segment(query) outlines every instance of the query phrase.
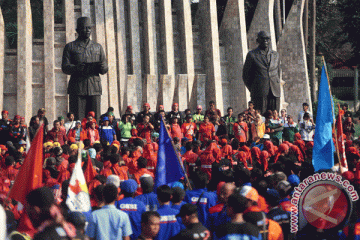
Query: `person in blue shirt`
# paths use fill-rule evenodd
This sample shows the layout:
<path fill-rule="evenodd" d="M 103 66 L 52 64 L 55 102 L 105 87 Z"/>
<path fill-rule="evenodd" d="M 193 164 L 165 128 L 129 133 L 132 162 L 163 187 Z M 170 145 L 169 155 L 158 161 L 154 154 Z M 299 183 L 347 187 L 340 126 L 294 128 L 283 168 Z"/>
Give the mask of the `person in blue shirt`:
<path fill-rule="evenodd" d="M 159 204 L 156 193 L 152 192 L 154 191 L 154 183 L 153 178 L 149 175 L 150 176 L 142 175 L 144 176 L 140 177 L 140 184 L 143 192 L 144 193 L 134 198 L 137 200 L 139 200 L 145 204 L 146 210 L 147 211 L 155 211 L 159 208 Z"/>
<path fill-rule="evenodd" d="M 231 195 L 228 199 L 227 206 L 227 213 L 231 220 L 231 221 L 222 225 L 216 229 L 214 239 L 222 240 L 239 239 L 260 240 L 262 239 L 259 231 L 257 227 L 250 223 L 245 222 L 243 218 L 243 213 L 246 209 L 248 200 L 237 192 Z"/>
<path fill-rule="evenodd" d="M 132 230 L 130 220 L 128 215 L 124 212 L 120 210 L 115 207 L 115 202 L 118 195 L 118 191 L 117 187 L 113 184 L 107 184 L 103 190 L 103 194 L 105 205 L 100 209 L 93 212 L 90 219 L 88 226 L 86 230 L 86 235 L 92 239 L 101 240 L 113 240 L 117 239 L 130 240 L 130 235 L 132 235 Z"/>
<path fill-rule="evenodd" d="M 180 232 L 180 225 L 177 220 L 176 216 L 179 212 L 179 211 L 172 208 L 171 209 L 170 203 L 172 192 L 170 187 L 166 185 L 161 185 L 163 186 L 158 187 L 156 191 L 158 199 L 160 206 L 158 210 L 157 211 L 160 215 L 161 216 L 160 221 L 160 229 L 159 233 L 155 239 L 162 240 L 166 240 L 176 235 Z"/>
<path fill-rule="evenodd" d="M 136 181 L 132 179 L 131 179 L 121 182 L 120 187 L 121 191 L 124 196 L 124 198 L 123 199 L 116 202 L 115 205 L 117 208 L 127 213 L 129 216 L 133 232 L 134 233 L 130 236 L 132 240 L 137 238 L 141 233 L 141 220 L 142 212 L 143 214 L 146 210 L 144 203 L 139 200 L 134 199 L 135 193 L 137 189 L 138 185 Z"/>
<path fill-rule="evenodd" d="M 206 186 L 208 182 L 208 176 L 205 172 L 198 171 L 193 175 L 194 189 L 194 190 L 187 191 L 185 197 L 184 201 L 188 203 L 194 204 L 198 206 L 198 213 L 199 221 L 204 225 L 206 224 L 209 213 L 209 209 L 214 206 L 216 205 L 217 198 L 216 193 L 207 191 Z"/>
<path fill-rule="evenodd" d="M 100 141 L 107 144 L 107 142 L 110 146 L 115 139 L 116 141 L 116 132 L 113 127 L 109 125 L 110 123 L 110 121 L 108 117 L 106 116 L 101 120 L 103 121 L 103 125 L 99 128 Z"/>

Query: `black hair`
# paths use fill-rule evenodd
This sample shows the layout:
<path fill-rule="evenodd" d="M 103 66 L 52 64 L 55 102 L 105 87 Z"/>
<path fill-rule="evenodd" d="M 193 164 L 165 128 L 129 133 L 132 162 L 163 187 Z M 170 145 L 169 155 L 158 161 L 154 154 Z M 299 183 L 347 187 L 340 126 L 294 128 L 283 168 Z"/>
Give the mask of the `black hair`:
<path fill-rule="evenodd" d="M 93 191 L 93 192 L 92 196 L 96 198 L 98 202 L 104 201 L 103 194 L 103 190 L 104 192 L 105 185 L 98 185 Z"/>
<path fill-rule="evenodd" d="M 172 190 L 172 197 L 171 202 L 174 203 L 178 203 L 182 201 L 185 197 L 185 192 L 182 188 L 178 187 L 173 187 Z"/>
<path fill-rule="evenodd" d="M 120 155 L 118 154 L 111 154 L 109 158 L 110 162 L 113 164 L 117 164 L 120 160 Z"/>
<path fill-rule="evenodd" d="M 147 159 L 143 157 L 139 157 L 137 161 L 137 164 L 139 169 L 144 168 L 146 168 L 148 160 Z"/>
<path fill-rule="evenodd" d="M 209 100 L 209 104 L 215 104 L 215 101 L 211 100 L 210 102 Z"/>
<path fill-rule="evenodd" d="M 71 115 L 74 115 L 75 117 L 74 113 L 70 112 L 67 113 L 67 118 L 70 118 Z"/>
<path fill-rule="evenodd" d="M 228 112 L 231 108 L 232 111 L 234 109 L 232 107 L 228 107 L 227 110 Z"/>
<path fill-rule="evenodd" d="M 72 155 L 72 157 L 71 155 L 68 159 L 69 164 L 76 163 L 77 161 L 77 156 Z"/>
<path fill-rule="evenodd" d="M 53 124 L 55 125 L 56 123 L 60 123 L 60 121 L 58 120 L 54 120 Z"/>
<path fill-rule="evenodd" d="M 107 204 L 111 203 L 117 199 L 118 193 L 118 189 L 114 184 L 110 183 L 108 184 L 106 184 L 103 190 L 103 197 L 106 204 Z"/>
<path fill-rule="evenodd" d="M 101 151 L 102 149 L 102 145 L 100 143 L 96 143 L 94 144 L 93 145 L 94 150 L 95 149 L 97 153 Z"/>
<path fill-rule="evenodd" d="M 192 142 L 187 142 L 185 145 L 186 151 L 188 151 L 192 150 L 193 145 Z"/>
<path fill-rule="evenodd" d="M 208 182 L 208 175 L 205 173 L 201 171 L 197 171 L 199 172 L 196 172 L 196 175 L 195 173 L 193 177 L 194 187 L 197 189 L 201 189 L 205 188 Z"/>
<path fill-rule="evenodd" d="M 31 191 L 26 197 L 26 199 L 27 203 L 31 206 L 36 206 L 42 209 L 47 210 L 52 206 L 55 202 L 54 196 L 51 190 L 47 187 L 42 187 Z"/>
<path fill-rule="evenodd" d="M 15 161 L 13 157 L 11 156 L 7 156 L 5 159 L 5 165 L 8 166 L 13 165 Z"/>
<path fill-rule="evenodd" d="M 113 112 L 114 110 L 114 108 L 113 107 L 109 107 L 107 112 Z"/>
<path fill-rule="evenodd" d="M 146 224 L 148 224 L 151 218 L 152 217 L 156 217 L 160 218 L 160 214 L 158 212 L 154 211 L 148 211 L 143 213 L 142 212 L 141 219 L 141 223 Z"/>
<path fill-rule="evenodd" d="M 84 147 L 90 147 L 91 145 L 91 143 L 90 139 L 86 139 L 83 141 Z"/>
<path fill-rule="evenodd" d="M 248 201 L 245 197 L 236 192 L 229 196 L 227 204 L 228 204 L 228 206 L 232 208 L 235 213 L 242 213 L 246 210 Z"/>
<path fill-rule="evenodd" d="M 239 147 L 239 140 L 235 138 L 234 138 L 231 143 L 231 146 L 233 150 L 237 150 Z"/>
<path fill-rule="evenodd" d="M 163 185 L 159 187 L 158 187 L 156 191 L 157 195 L 159 201 L 163 203 L 168 202 L 171 200 L 172 192 L 171 188 L 167 185 Z"/>

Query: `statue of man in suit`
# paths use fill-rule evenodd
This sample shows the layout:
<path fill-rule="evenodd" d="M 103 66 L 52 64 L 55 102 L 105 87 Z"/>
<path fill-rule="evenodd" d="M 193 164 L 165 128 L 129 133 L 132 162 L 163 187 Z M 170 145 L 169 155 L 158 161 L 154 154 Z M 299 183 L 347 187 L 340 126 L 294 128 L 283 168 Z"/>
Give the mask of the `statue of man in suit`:
<path fill-rule="evenodd" d="M 83 119 L 89 111 L 95 111 L 95 116 L 98 120 L 100 116 L 100 101 L 102 92 L 101 79 L 99 75 L 107 73 L 108 67 L 104 51 L 101 45 L 90 40 L 91 30 L 92 25 L 89 17 L 81 17 L 77 19 L 77 26 L 76 30 L 78 34 L 78 38 L 74 41 L 67 44 L 66 45 L 63 52 L 62 65 L 62 71 L 66 74 L 71 75 L 68 88 L 70 111 L 74 113 L 76 119 Z"/>
<path fill-rule="evenodd" d="M 246 59 L 243 70 L 243 80 L 246 86 L 249 90 L 251 94 L 251 100 L 255 103 L 255 109 L 260 110 L 261 115 L 268 110 L 275 110 L 279 111 L 280 105 L 280 61 L 279 54 L 269 48 L 270 42 L 270 38 L 269 34 L 263 31 L 259 31 L 257 38 L 258 47 L 248 53 Z"/>

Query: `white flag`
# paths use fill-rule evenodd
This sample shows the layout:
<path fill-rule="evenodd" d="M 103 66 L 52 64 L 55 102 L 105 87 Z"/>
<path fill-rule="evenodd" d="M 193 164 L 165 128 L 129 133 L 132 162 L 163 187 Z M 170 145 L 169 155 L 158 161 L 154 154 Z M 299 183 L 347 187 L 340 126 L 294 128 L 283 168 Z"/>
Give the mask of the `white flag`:
<path fill-rule="evenodd" d="M 83 145 L 80 142 L 80 146 L 78 150 L 78 158 L 72 173 L 70 180 L 66 202 L 67 206 L 69 207 L 70 211 L 85 212 L 87 212 L 91 210 L 90 198 L 87 186 L 84 175 L 83 173 L 81 164 L 82 160 L 81 154 L 82 150 L 80 147 Z"/>

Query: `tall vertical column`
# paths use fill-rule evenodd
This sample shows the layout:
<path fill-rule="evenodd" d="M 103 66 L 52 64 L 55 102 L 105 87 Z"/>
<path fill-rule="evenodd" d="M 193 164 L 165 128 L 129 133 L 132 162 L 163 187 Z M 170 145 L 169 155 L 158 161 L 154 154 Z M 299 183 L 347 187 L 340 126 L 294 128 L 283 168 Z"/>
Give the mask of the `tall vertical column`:
<path fill-rule="evenodd" d="M 118 85 L 116 51 L 114 27 L 114 17 L 113 0 L 104 0 L 105 20 L 106 38 L 107 52 L 106 56 L 107 56 L 108 65 L 109 71 L 108 69 L 109 103 L 114 109 L 115 113 L 114 111 L 115 116 L 120 116 L 121 107 L 119 104 L 119 98 L 124 96 L 119 96 Z"/>
<path fill-rule="evenodd" d="M 104 1 L 102 0 L 94 0 L 95 8 L 95 21 L 96 29 L 95 33 L 96 37 L 96 42 L 102 45 L 103 48 L 105 52 L 107 52 L 107 48 L 105 38 L 105 32 L 104 11 Z M 101 103 L 101 112 L 106 112 L 108 107 L 109 107 L 109 97 L 108 80 L 108 76 L 106 73 L 105 75 L 101 75 L 102 90 Z"/>
<path fill-rule="evenodd" d="M 142 71 L 141 54 L 140 33 L 139 10 L 139 5 L 138 0 L 126 0 L 128 8 L 128 24 L 129 40 L 129 44 L 128 48 L 130 65 L 129 74 L 132 74 L 131 80 L 136 82 L 128 82 L 126 86 L 127 90 L 126 92 L 127 96 L 127 105 L 132 105 L 135 112 L 141 111 L 142 99 L 142 84 Z"/>
<path fill-rule="evenodd" d="M 178 23 L 179 28 L 181 43 L 181 56 L 182 60 L 180 64 L 181 64 L 181 69 L 182 73 L 187 74 L 187 95 L 188 97 L 187 102 L 190 109 L 196 109 L 196 89 L 194 86 L 195 71 L 194 62 L 193 31 L 192 33 L 191 5 L 189 0 L 176 0 L 174 2 L 176 7 L 179 24 Z"/>
<path fill-rule="evenodd" d="M 244 0 L 229 0 L 226 7 L 220 30 L 220 38 L 225 47 L 226 54 L 226 58 L 228 62 L 228 73 L 230 80 L 230 105 L 234 108 L 234 112 L 237 113 L 247 108 L 247 103 L 250 99 L 250 93 L 243 82 L 242 75 L 243 66 L 245 61 L 248 50 L 246 28 Z"/>
<path fill-rule="evenodd" d="M 75 23 L 76 23 L 74 11 L 74 1 L 72 0 L 64 0 L 64 14 L 65 28 L 66 32 L 65 34 L 67 43 L 75 40 L 75 35 L 76 31 L 75 30 L 76 28 Z"/>
<path fill-rule="evenodd" d="M 152 108 L 155 109 L 157 104 L 156 97 L 157 99 L 157 94 L 156 90 L 158 85 L 157 76 L 157 59 L 156 36 L 155 11 L 155 6 L 153 0 L 145 0 L 141 3 L 143 4 L 142 8 L 143 30 L 143 47 L 144 67 L 143 65 L 144 72 L 143 97 L 142 95 L 143 102 L 149 102 Z M 153 103 L 154 101 L 154 106 L 150 103 L 150 99 Z M 155 96 L 155 101 L 153 100 Z"/>
<path fill-rule="evenodd" d="M 76 30 L 75 23 L 76 23 L 74 11 L 74 1 L 72 0 L 64 0 L 64 13 L 65 31 L 66 31 L 65 34 L 66 43 L 68 43 L 75 40 L 75 32 L 76 34 L 75 28 Z M 67 82 L 69 81 L 70 77 L 70 76 L 67 75 Z M 69 104 L 67 101 L 67 104 L 66 109 L 69 109 Z"/>
<path fill-rule="evenodd" d="M 18 25 L 18 31 L 17 62 L 18 60 L 17 69 L 17 114 L 24 116 L 27 123 L 30 119 L 32 114 L 32 16 L 31 11 L 30 0 L 17 0 L 18 7 L 17 19 Z"/>
<path fill-rule="evenodd" d="M 91 17 L 90 6 L 90 0 L 81 0 L 81 16 L 84 17 Z"/>
<path fill-rule="evenodd" d="M 45 107 L 47 111 L 46 114 L 49 119 L 56 119 L 56 115 L 55 86 L 55 75 L 54 71 L 55 67 L 54 33 L 54 0 L 43 0 L 44 16 L 44 66 L 45 88 Z"/>
<path fill-rule="evenodd" d="M 0 109 L 3 109 L 4 89 L 4 67 L 5 49 L 5 26 L 2 11 L 0 7 Z"/>
<path fill-rule="evenodd" d="M 155 12 L 154 0 L 144 0 L 143 3 L 143 29 L 144 51 L 144 59 L 145 67 L 144 65 L 145 74 L 156 75 L 157 75 L 156 58 L 157 53 L 156 50 L 156 35 L 155 14 L 154 10 Z"/>
<path fill-rule="evenodd" d="M 258 45 L 256 41 L 258 32 L 263 31 L 265 31 L 269 33 L 271 37 L 271 46 L 272 50 L 276 50 L 276 39 L 275 35 L 274 16 L 274 0 L 259 0 L 249 29 L 248 34 L 249 50 L 251 50 L 255 49 Z"/>
<path fill-rule="evenodd" d="M 287 113 L 294 116 L 302 109 L 302 103 L 306 102 L 310 104 L 309 109 L 312 109 L 308 74 L 306 57 L 305 44 L 303 36 L 303 28 L 302 24 L 303 12 L 305 0 L 296 0 L 294 3 L 289 13 L 284 27 L 282 36 L 279 40 L 278 51 L 280 55 L 283 80 L 287 83 L 284 86 L 284 94 L 285 100 L 289 103 Z"/>
<path fill-rule="evenodd" d="M 201 0 L 199 3 L 199 14 L 200 20 L 199 24 L 201 35 L 201 41 L 203 45 L 203 61 L 205 66 L 206 80 L 206 88 L 205 90 L 206 98 L 207 103 L 211 100 L 215 101 L 217 108 L 224 112 L 223 105 L 221 71 L 220 58 L 219 37 L 218 26 L 217 13 L 216 0 Z"/>
<path fill-rule="evenodd" d="M 160 22 L 160 30 L 161 34 L 160 37 L 160 41 L 162 60 L 162 64 L 163 68 L 160 72 L 163 74 L 169 75 L 170 81 L 168 92 L 164 97 L 164 101 L 172 103 L 174 101 L 175 87 L 175 75 L 174 52 L 173 29 L 172 10 L 171 1 L 165 0 L 159 0 Z M 169 109 L 164 108 L 167 111 L 171 110 L 171 106 Z"/>

